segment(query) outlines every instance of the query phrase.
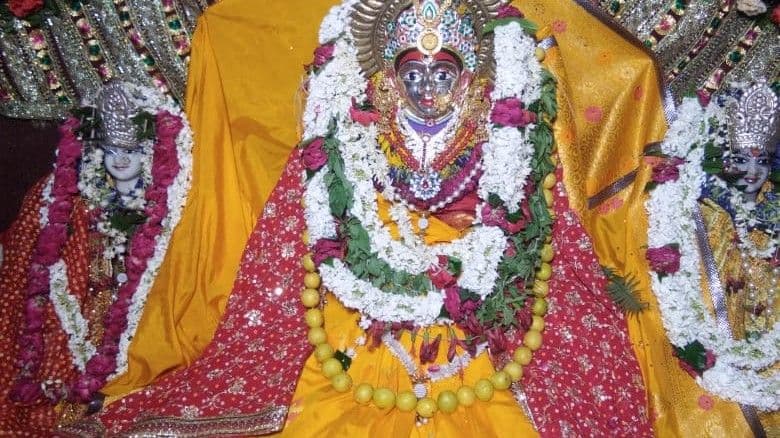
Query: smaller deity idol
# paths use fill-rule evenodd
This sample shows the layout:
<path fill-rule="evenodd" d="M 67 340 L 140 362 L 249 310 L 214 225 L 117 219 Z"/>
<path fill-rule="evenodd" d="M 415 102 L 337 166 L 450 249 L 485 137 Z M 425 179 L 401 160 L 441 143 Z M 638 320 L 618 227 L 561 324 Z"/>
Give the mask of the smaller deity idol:
<path fill-rule="evenodd" d="M 720 397 L 739 403 L 754 433 L 760 434 L 761 422 L 780 409 L 780 377 L 776 371 L 780 353 L 780 331 L 777 295 L 780 275 L 777 232 L 780 221 L 780 204 L 776 193 L 778 164 L 776 144 L 778 97 L 763 80 L 749 87 L 739 87 L 702 110 L 693 100 L 682 103 L 680 119 L 673 124 L 662 147 L 662 162 L 654 168 L 654 180 L 663 186 L 656 188 L 647 205 L 650 217 L 648 260 L 658 275 L 652 282 L 665 325 L 681 365 L 707 390 Z M 771 418 L 767 424 L 778 424 Z"/>
<path fill-rule="evenodd" d="M 0 432 L 27 430 L 49 433 L 57 420 L 68 422 L 101 405 L 99 388 L 126 368 L 127 350 L 141 316 L 147 294 L 153 282 L 178 219 L 189 188 L 191 136 L 185 119 L 173 102 L 158 96 L 154 90 L 116 81 L 105 85 L 94 103 L 78 109 L 60 127 L 61 136 L 53 175 L 37 185 L 28 195 L 19 218 L 8 232 L 7 261 L 0 272 L 0 289 L 6 301 L 0 324 L 0 350 L 5 357 L 15 358 L 0 365 L 3 378 L 9 385 L 0 402 Z"/>

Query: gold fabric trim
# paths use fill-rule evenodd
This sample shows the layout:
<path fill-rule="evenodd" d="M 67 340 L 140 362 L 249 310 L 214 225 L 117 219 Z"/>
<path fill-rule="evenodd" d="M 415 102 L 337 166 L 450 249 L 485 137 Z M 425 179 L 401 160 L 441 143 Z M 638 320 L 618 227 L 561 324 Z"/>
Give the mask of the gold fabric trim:
<path fill-rule="evenodd" d="M 588 199 L 588 209 L 594 209 L 633 183 L 638 175 L 639 169 L 635 169 L 635 170 L 627 174 L 606 187 L 596 194 Z"/>
<path fill-rule="evenodd" d="M 189 419 L 178 417 L 147 417 L 135 423 L 126 431 L 116 436 L 137 438 L 170 436 L 183 437 L 223 437 L 253 435 L 266 435 L 277 432 L 283 428 L 288 409 L 286 406 L 270 406 L 255 414 L 209 417 Z M 103 437 L 108 435 L 105 427 L 98 421 L 93 419 L 68 426 L 59 427 L 58 431 L 62 436 L 77 437 Z"/>

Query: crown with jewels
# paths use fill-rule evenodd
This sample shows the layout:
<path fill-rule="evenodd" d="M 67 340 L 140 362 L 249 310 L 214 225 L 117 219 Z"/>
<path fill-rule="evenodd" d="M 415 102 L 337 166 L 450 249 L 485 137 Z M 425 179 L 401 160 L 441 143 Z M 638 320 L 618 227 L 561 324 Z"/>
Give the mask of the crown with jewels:
<path fill-rule="evenodd" d="M 773 90 L 765 80 L 761 80 L 751 86 L 743 90 L 742 95 L 734 99 L 727 105 L 731 146 L 732 151 L 766 150 L 774 145 L 770 144 L 775 134 L 779 99 Z"/>
<path fill-rule="evenodd" d="M 100 129 L 97 140 L 105 144 L 117 147 L 131 149 L 138 146 L 138 127 L 132 119 L 139 113 L 140 108 L 130 89 L 122 81 L 113 81 L 103 87 L 97 99 L 97 108 L 100 118 Z"/>
<path fill-rule="evenodd" d="M 449 49 L 460 56 L 465 67 L 471 71 L 475 71 L 477 64 L 477 55 L 476 50 L 478 43 L 471 15 L 458 13 L 459 2 L 451 0 L 413 0 L 412 7 L 403 11 L 396 20 L 387 24 L 387 42 L 384 55 L 386 60 L 392 60 L 400 53 L 411 48 L 415 48 L 426 55 L 433 56 L 444 48 Z"/>

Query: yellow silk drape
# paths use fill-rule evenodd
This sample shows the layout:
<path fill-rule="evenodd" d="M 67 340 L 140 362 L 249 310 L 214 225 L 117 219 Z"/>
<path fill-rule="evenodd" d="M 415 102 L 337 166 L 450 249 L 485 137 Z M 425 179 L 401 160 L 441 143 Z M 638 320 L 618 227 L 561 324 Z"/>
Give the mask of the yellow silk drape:
<path fill-rule="evenodd" d="M 152 291 L 130 351 L 129 370 L 102 390 L 113 399 L 151 383 L 158 376 L 193 362 L 211 338 L 231 290 L 244 244 L 297 138 L 298 109 L 295 103 L 304 63 L 309 62 L 317 41 L 318 23 L 336 0 L 225 0 L 209 9 L 200 19 L 194 38 L 187 97 L 187 111 L 195 133 L 193 188 L 182 219 Z M 656 69 L 649 57 L 571 1 L 523 0 L 514 2 L 530 19 L 551 30 L 560 48 L 544 61 L 560 80 L 561 94 L 568 96 L 555 129 L 572 205 L 581 215 L 602 263 L 636 275 L 642 289 L 642 298 L 652 304 L 649 311 L 629 320 L 630 332 L 643 371 L 657 433 L 662 436 L 713 435 L 746 436 L 747 429 L 736 405 L 709 398 L 712 403 L 701 403 L 706 394 L 675 365 L 650 291 L 642 247 L 647 227 L 643 207 L 643 187 L 649 173 L 641 164 L 641 149 L 662 138 L 665 128 Z M 638 168 L 637 182 L 612 199 L 608 209 L 588 210 L 586 199 Z"/>
<path fill-rule="evenodd" d="M 637 280 L 641 299 L 649 304 L 649 309 L 637 316 L 628 318 L 629 333 L 642 371 L 648 395 L 648 405 L 657 436 L 680 436 L 747 437 L 752 435 L 739 406 L 710 395 L 679 367 L 665 333 L 656 301 L 651 291 L 644 249 L 647 244 L 647 219 L 644 207 L 646 199 L 644 188 L 650 176 L 650 169 L 642 164 L 642 152 L 646 146 L 662 140 L 666 127 L 656 66 L 641 48 L 611 31 L 595 17 L 568 2 L 537 0 L 516 1 L 530 20 L 551 30 L 560 50 L 544 62 L 554 72 L 565 92 L 560 96 L 569 99 L 567 108 L 562 108 L 555 131 L 565 172 L 564 179 L 573 206 L 580 214 L 602 265 L 613 267 Z M 588 209 L 586 200 L 635 170 L 637 179 L 618 195 L 606 200 L 602 208 Z"/>
<path fill-rule="evenodd" d="M 144 314 L 130 348 L 128 371 L 107 385 L 102 391 L 115 398 L 151 383 L 158 376 L 191 363 L 204 349 L 212 337 L 230 294 L 245 243 L 265 202 L 281 172 L 288 154 L 297 141 L 295 97 L 302 77 L 302 66 L 309 61 L 316 42 L 318 24 L 330 6 L 328 1 L 279 2 L 226 1 L 209 9 L 200 20 L 194 39 L 188 86 L 186 110 L 195 133 L 194 164 L 192 189 L 180 223 L 173 236 L 168 253 L 149 296 Z"/>

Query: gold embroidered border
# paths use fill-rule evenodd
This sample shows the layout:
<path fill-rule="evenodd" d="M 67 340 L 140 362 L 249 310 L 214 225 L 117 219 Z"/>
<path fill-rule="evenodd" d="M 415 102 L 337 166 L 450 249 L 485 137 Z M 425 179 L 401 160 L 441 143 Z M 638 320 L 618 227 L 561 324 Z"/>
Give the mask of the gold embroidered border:
<path fill-rule="evenodd" d="M 223 437 L 253 435 L 266 435 L 280 431 L 284 424 L 288 408 L 284 406 L 270 406 L 257 413 L 253 414 L 223 416 L 188 419 L 180 417 L 148 417 L 134 423 L 131 428 L 118 436 L 135 438 L 172 436 L 181 437 Z M 82 421 L 72 425 L 59 427 L 58 431 L 61 436 L 76 437 L 103 437 L 108 435 L 104 426 L 98 421 L 94 420 Z"/>
<path fill-rule="evenodd" d="M 625 175 L 612 183 L 593 196 L 588 199 L 588 209 L 594 209 L 633 183 L 639 171 L 638 168 Z"/>

